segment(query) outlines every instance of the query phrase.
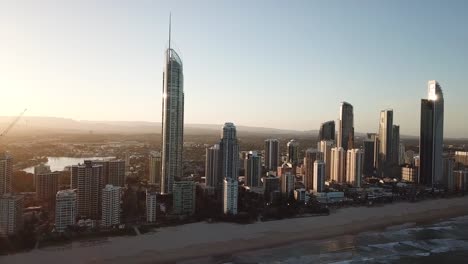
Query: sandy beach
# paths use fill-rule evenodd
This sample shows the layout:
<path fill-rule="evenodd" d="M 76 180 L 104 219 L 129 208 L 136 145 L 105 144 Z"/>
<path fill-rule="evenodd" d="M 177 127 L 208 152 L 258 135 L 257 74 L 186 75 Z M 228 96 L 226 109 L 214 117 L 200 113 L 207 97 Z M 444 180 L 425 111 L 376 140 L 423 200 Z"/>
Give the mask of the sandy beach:
<path fill-rule="evenodd" d="M 413 222 L 434 221 L 468 214 L 468 197 L 431 200 L 415 203 L 398 203 L 375 207 L 356 207 L 340 209 L 328 216 L 299 218 L 242 225 L 223 223 L 210 224 L 206 223 L 197 223 L 174 227 L 162 228 L 153 233 L 132 237 L 115 237 L 92 242 L 82 241 L 59 247 L 50 247 L 12 255 L 0 257 L 0 263 L 35 263 L 39 261 L 45 263 L 103 263 L 171 263 L 216 255 L 226 255 L 258 249 L 275 247 L 299 241 L 320 239 L 347 234 L 360 232 Z"/>

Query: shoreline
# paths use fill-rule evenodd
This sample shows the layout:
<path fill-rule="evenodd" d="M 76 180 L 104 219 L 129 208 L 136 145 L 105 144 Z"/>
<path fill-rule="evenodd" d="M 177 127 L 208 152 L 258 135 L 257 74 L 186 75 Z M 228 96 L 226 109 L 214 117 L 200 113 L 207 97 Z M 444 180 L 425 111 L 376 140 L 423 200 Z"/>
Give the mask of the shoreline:
<path fill-rule="evenodd" d="M 294 243 L 311 240 L 320 240 L 338 236 L 379 230 L 407 223 L 425 224 L 459 216 L 468 215 L 468 196 L 453 198 L 428 200 L 415 203 L 404 202 L 389 204 L 377 207 L 356 207 L 340 209 L 328 216 L 288 219 L 243 225 L 224 223 L 209 224 L 204 222 L 156 229 L 154 233 L 131 237 L 122 237 L 108 238 L 103 242 L 96 245 L 89 246 L 84 243 L 74 242 L 72 246 L 67 248 L 55 247 L 40 249 L 8 256 L 0 257 L 0 262 L 13 263 L 34 263 L 39 259 L 44 262 L 51 261 L 55 262 L 62 261 L 69 263 L 85 263 L 96 262 L 119 263 L 171 263 L 198 260 L 202 263 L 215 259 L 226 258 L 237 253 L 243 253 L 268 248 L 275 248 Z"/>

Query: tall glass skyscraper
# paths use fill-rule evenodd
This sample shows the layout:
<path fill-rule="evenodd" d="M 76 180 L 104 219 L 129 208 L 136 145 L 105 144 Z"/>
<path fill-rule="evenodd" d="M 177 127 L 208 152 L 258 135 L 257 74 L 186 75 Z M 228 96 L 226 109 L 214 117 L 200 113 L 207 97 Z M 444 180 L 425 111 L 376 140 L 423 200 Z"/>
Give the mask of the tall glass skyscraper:
<path fill-rule="evenodd" d="M 333 121 L 328 121 L 321 124 L 319 132 L 319 140 L 317 141 L 321 141 L 325 140 L 327 141 L 331 140 L 335 140 L 335 122 Z"/>
<path fill-rule="evenodd" d="M 346 102 L 342 102 L 340 109 L 340 115 L 338 132 L 337 145 L 338 148 L 342 147 L 346 152 L 346 150 L 354 148 L 354 121 L 353 106 Z"/>
<path fill-rule="evenodd" d="M 379 176 L 388 177 L 388 172 L 390 163 L 392 159 L 393 125 L 393 111 L 394 110 L 390 109 L 380 111 L 379 130 L 379 154 L 378 152 L 379 157 L 378 162 Z"/>
<path fill-rule="evenodd" d="M 431 186 L 438 183 L 442 183 L 443 171 L 443 134 L 444 112 L 444 102 L 443 93 L 441 87 L 437 81 L 433 80 L 428 82 L 428 99 L 421 99 L 421 115 L 420 138 L 420 163 L 419 178 L 418 183 Z"/>
<path fill-rule="evenodd" d="M 183 63 L 176 51 L 171 48 L 171 23 L 169 23 L 169 45 L 165 55 L 165 68 L 163 78 L 162 114 L 162 162 L 161 185 L 161 193 L 172 193 L 174 178 L 182 176 L 182 163 L 183 141 L 184 119 L 184 102 L 183 79 Z"/>
<path fill-rule="evenodd" d="M 233 123 L 225 123 L 223 127 L 222 133 L 222 137 L 220 142 L 221 166 L 222 170 L 221 173 L 221 177 L 230 179 L 234 179 L 237 181 L 238 177 L 239 159 L 239 147 L 237 137 L 236 128 Z"/>

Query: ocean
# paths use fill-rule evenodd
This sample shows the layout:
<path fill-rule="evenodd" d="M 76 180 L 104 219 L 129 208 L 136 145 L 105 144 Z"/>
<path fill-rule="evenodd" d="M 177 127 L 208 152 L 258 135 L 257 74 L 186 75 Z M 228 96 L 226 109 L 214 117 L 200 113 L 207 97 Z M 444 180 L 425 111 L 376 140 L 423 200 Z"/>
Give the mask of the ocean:
<path fill-rule="evenodd" d="M 279 264 L 294 263 L 332 263 L 336 264 L 373 263 L 422 263 L 426 264 L 435 263 L 468 263 L 468 215 L 440 222 L 418 225 L 414 223 L 409 223 L 402 225 L 389 227 L 383 230 L 367 232 L 351 235 L 345 235 L 323 240 L 304 241 L 285 246 L 239 253 L 232 256 L 224 256 L 213 259 L 209 262 L 242 264 L 261 263 L 275 263 Z"/>

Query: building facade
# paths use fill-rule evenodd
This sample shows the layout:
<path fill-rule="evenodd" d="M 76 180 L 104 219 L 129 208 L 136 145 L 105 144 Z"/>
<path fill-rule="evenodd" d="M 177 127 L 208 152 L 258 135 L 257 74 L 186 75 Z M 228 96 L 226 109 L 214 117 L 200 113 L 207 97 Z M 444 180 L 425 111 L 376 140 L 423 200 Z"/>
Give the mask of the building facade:
<path fill-rule="evenodd" d="M 195 206 L 196 198 L 195 200 L 196 190 L 196 184 L 192 181 L 178 181 L 174 183 L 173 190 L 173 210 L 174 214 L 179 215 L 194 215 L 196 207 Z"/>
<path fill-rule="evenodd" d="M 346 180 L 346 174 L 345 176 L 346 170 L 345 164 L 346 160 L 345 151 L 342 147 L 335 147 L 337 148 L 332 148 L 331 153 L 332 164 L 331 171 L 331 180 L 337 183 L 344 183 Z"/>
<path fill-rule="evenodd" d="M 321 124 L 319 132 L 319 141 L 334 141 L 335 139 L 335 121 L 328 121 Z"/>
<path fill-rule="evenodd" d="M 342 102 L 340 108 L 340 116 L 338 122 L 338 128 L 337 147 L 342 148 L 346 151 L 350 148 L 354 148 L 354 119 L 353 106 L 346 102 Z"/>
<path fill-rule="evenodd" d="M 316 149 L 310 148 L 306 150 L 304 160 L 304 175 L 303 182 L 306 190 L 312 190 L 314 187 L 314 177 L 315 179 L 314 162 L 317 160 L 323 160 L 324 158 L 324 154 L 318 150 Z M 331 149 L 330 151 L 330 156 L 331 154 Z"/>
<path fill-rule="evenodd" d="M 267 171 L 276 171 L 279 166 L 280 162 L 280 153 L 279 140 L 275 139 L 269 139 L 265 140 L 265 167 Z"/>
<path fill-rule="evenodd" d="M 121 187 L 108 184 L 102 191 L 102 209 L 101 226 L 106 227 L 111 227 L 120 224 L 121 208 Z"/>
<path fill-rule="evenodd" d="M 8 193 L 0 196 L 0 237 L 4 237 L 16 234 L 23 229 L 23 207 L 24 209 L 23 200 L 23 196 L 15 195 Z"/>
<path fill-rule="evenodd" d="M 432 186 L 443 181 L 443 163 L 442 159 L 443 151 L 444 112 L 444 101 L 442 89 L 438 82 L 434 81 L 428 81 L 428 99 L 421 99 L 421 114 L 420 137 L 420 156 L 419 183 L 428 186 Z"/>
<path fill-rule="evenodd" d="M 221 183 L 222 179 L 221 175 L 221 164 L 222 164 L 220 159 L 221 155 L 220 150 L 220 144 L 216 144 L 211 147 L 207 148 L 206 147 L 206 151 L 205 174 L 205 180 L 206 186 L 214 187 L 218 187 Z"/>
<path fill-rule="evenodd" d="M 12 191 L 12 184 L 13 164 L 13 160 L 11 156 L 5 153 L 6 154 L 0 154 L 0 197 L 4 194 L 11 193 Z"/>
<path fill-rule="evenodd" d="M 378 168 L 379 176 L 384 177 L 388 177 L 389 170 L 390 164 L 392 160 L 392 154 L 393 132 L 393 110 L 388 109 L 380 111 L 379 128 L 379 137 L 378 135 L 380 145 L 379 146 L 379 151 Z"/>
<path fill-rule="evenodd" d="M 325 174 L 326 170 L 326 166 L 324 162 L 320 160 L 316 160 L 314 163 L 314 173 L 315 177 L 314 179 L 313 190 L 316 192 L 324 192 L 325 188 L 325 178 L 326 178 Z"/>
<path fill-rule="evenodd" d="M 239 146 L 237 138 L 237 133 L 236 128 L 234 124 L 229 122 L 224 124 L 222 131 L 222 136 L 220 144 L 221 160 L 221 173 L 220 177 L 226 178 L 233 179 L 237 180 L 239 172 L 238 170 L 239 166 Z"/>
<path fill-rule="evenodd" d="M 159 185 L 160 187 L 161 181 L 162 159 L 162 155 L 160 151 L 151 151 L 149 155 L 149 182 L 150 184 Z"/>
<path fill-rule="evenodd" d="M 325 178 L 326 180 L 330 180 L 331 174 L 332 161 L 331 150 L 334 146 L 334 142 L 332 141 L 321 141 L 319 142 L 318 143 L 318 151 L 322 153 L 323 161 L 325 164 L 326 169 L 325 170 Z"/>
<path fill-rule="evenodd" d="M 157 210 L 157 195 L 158 193 L 154 191 L 148 191 L 147 189 L 146 194 L 146 220 L 148 223 L 152 223 L 156 222 Z"/>
<path fill-rule="evenodd" d="M 163 78 L 162 113 L 162 161 L 161 184 L 161 193 L 172 193 L 173 186 L 175 177 L 182 177 L 183 138 L 184 130 L 184 85 L 183 64 L 181 58 L 171 46 L 171 31 L 169 25 L 169 46 L 165 54 L 165 66 Z"/>
<path fill-rule="evenodd" d="M 261 157 L 259 156 L 258 155 L 256 151 L 249 151 L 245 160 L 244 159 L 244 163 L 245 175 L 246 185 L 252 187 L 259 187 L 263 184 L 261 182 L 262 172 Z"/>
<path fill-rule="evenodd" d="M 77 182 L 77 204 L 78 208 L 77 212 L 79 216 L 95 220 L 100 219 L 101 215 L 101 205 L 102 193 L 103 185 L 102 187 L 103 179 L 102 181 L 103 173 L 103 166 L 99 165 L 93 164 L 93 161 L 86 161 L 82 164 L 72 166 L 72 178 L 76 178 Z"/>
<path fill-rule="evenodd" d="M 238 181 L 235 179 L 226 178 L 224 179 L 223 190 L 223 210 L 224 214 L 228 214 L 235 215 L 238 213 Z"/>
<path fill-rule="evenodd" d="M 77 198 L 76 191 L 71 189 L 66 190 L 62 190 L 57 192 L 56 197 L 55 222 L 55 231 L 60 233 L 65 232 L 68 226 L 75 225 L 76 221 L 77 211 Z"/>
<path fill-rule="evenodd" d="M 59 173 L 53 172 L 46 172 L 35 175 L 36 187 L 36 199 L 40 201 L 47 206 L 48 209 L 52 211 L 55 210 L 55 206 L 56 196 L 58 189 L 58 181 Z"/>
<path fill-rule="evenodd" d="M 287 151 L 288 162 L 292 164 L 293 165 L 297 165 L 299 160 L 299 142 L 293 139 L 292 139 L 287 143 L 287 147 L 288 153 Z"/>
<path fill-rule="evenodd" d="M 361 187 L 364 159 L 364 151 L 360 149 L 351 149 L 347 151 L 347 155 L 346 178 L 346 182 L 356 187 Z"/>

